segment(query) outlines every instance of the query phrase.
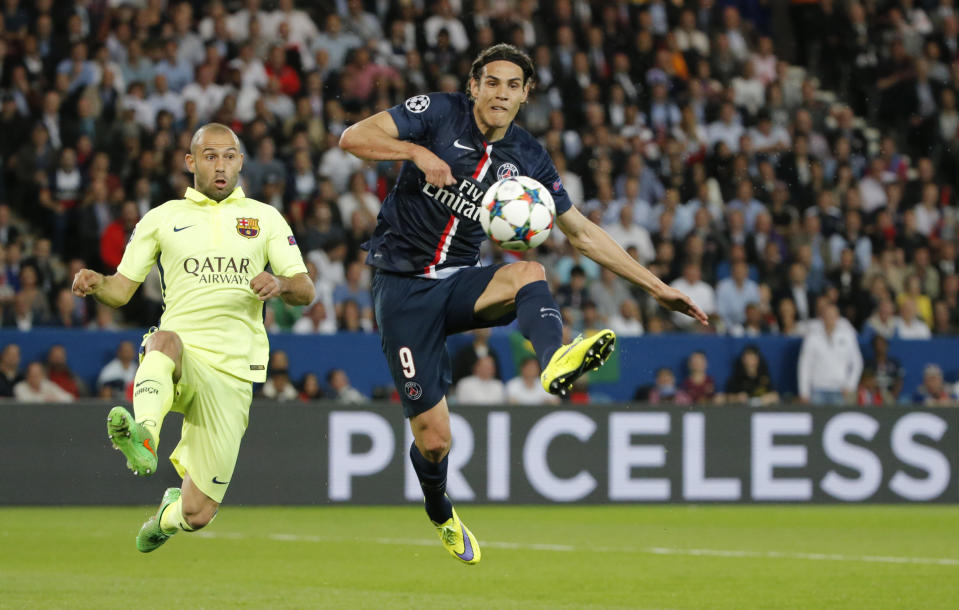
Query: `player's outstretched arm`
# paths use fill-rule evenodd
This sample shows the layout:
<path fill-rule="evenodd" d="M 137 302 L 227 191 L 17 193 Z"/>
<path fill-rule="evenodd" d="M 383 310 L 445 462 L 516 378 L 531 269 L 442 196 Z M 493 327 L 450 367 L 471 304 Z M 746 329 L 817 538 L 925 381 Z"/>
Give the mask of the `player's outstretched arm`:
<path fill-rule="evenodd" d="M 261 302 L 274 297 L 279 297 L 287 304 L 295 306 L 310 304 L 314 298 L 314 286 L 308 275 L 304 273 L 299 273 L 291 277 L 275 276 L 264 270 L 250 281 L 250 286 Z"/>
<path fill-rule="evenodd" d="M 583 216 L 574 206 L 559 216 L 556 223 L 577 250 L 611 271 L 638 285 L 650 294 L 665 308 L 691 316 L 704 325 L 708 325 L 708 319 L 705 313 L 684 293 L 668 285 L 645 267 L 636 261 L 611 237 L 600 227 Z"/>
<path fill-rule="evenodd" d="M 391 160 L 412 161 L 425 175 L 427 182 L 440 187 L 456 184 L 449 165 L 425 147 L 399 139 L 399 131 L 393 118 L 387 111 L 382 111 L 347 128 L 340 137 L 339 146 L 344 150 L 362 159 L 378 161 Z"/>
<path fill-rule="evenodd" d="M 87 269 L 81 269 L 75 276 L 72 286 L 73 293 L 81 297 L 92 296 L 98 301 L 115 308 L 126 304 L 137 290 L 140 284 L 119 273 L 107 276 L 95 271 Z"/>

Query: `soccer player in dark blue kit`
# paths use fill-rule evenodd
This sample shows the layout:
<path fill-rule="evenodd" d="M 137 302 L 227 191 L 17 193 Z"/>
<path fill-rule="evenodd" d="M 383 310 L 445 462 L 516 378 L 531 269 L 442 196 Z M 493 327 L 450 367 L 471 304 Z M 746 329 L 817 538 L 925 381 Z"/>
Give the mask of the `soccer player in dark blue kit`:
<path fill-rule="evenodd" d="M 534 67 L 529 57 L 514 46 L 499 44 L 483 50 L 472 63 L 468 93 L 416 95 L 397 106 L 362 120 L 342 133 L 340 147 L 366 160 L 405 160 L 396 185 L 384 201 L 373 236 L 365 246 L 369 253 L 367 261 L 375 270 L 371 288 L 384 351 L 414 437 L 410 456 L 425 496 L 426 511 L 449 553 L 467 565 L 479 562 L 482 554 L 475 537 L 459 518 L 446 494 L 447 457 L 451 444 L 449 409 L 445 396 L 451 380 L 451 367 L 445 337 L 471 329 L 507 324 L 516 319 L 523 335 L 531 341 L 541 365 L 543 388 L 564 396 L 578 376 L 603 364 L 612 351 L 616 336 L 608 329 L 562 346 L 562 321 L 541 264 L 526 261 L 483 267 L 478 266 L 480 245 L 486 236 L 478 220 L 478 207 L 487 188 L 505 176 L 528 175 L 546 186 L 556 203 L 557 225 L 580 252 L 649 292 L 662 306 L 708 323 L 705 314 L 683 293 L 670 287 L 629 256 L 612 238 L 573 207 L 547 151 L 536 139 L 513 122 L 532 85 Z"/>

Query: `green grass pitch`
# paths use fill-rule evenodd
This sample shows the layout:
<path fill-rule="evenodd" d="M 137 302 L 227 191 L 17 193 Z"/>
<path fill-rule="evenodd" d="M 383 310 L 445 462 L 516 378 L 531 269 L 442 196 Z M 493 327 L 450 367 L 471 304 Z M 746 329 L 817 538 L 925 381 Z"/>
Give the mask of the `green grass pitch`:
<path fill-rule="evenodd" d="M 474 567 L 460 565 L 443 550 L 421 509 L 410 507 L 319 507 L 255 508 L 226 505 L 210 528 L 193 535 L 178 534 L 154 554 L 142 555 L 134 549 L 134 535 L 151 508 L 0 508 L 0 608 L 520 608 L 525 609 L 648 608 L 909 608 L 955 608 L 959 603 L 959 507 L 894 506 L 724 506 L 492 507 L 461 505 L 459 511 L 483 545 L 483 561 Z"/>

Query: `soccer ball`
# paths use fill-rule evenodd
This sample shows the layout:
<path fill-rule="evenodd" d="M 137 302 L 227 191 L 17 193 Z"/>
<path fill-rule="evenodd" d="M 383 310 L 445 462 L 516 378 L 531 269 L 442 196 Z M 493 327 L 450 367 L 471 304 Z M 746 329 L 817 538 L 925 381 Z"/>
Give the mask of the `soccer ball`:
<path fill-rule="evenodd" d="M 491 186 L 484 195 L 479 211 L 479 220 L 484 230 L 493 242 L 506 250 L 521 251 L 537 247 L 545 241 L 553 225 L 555 213 L 555 205 L 549 192 L 541 183 L 527 176 L 517 176 L 502 179 Z"/>

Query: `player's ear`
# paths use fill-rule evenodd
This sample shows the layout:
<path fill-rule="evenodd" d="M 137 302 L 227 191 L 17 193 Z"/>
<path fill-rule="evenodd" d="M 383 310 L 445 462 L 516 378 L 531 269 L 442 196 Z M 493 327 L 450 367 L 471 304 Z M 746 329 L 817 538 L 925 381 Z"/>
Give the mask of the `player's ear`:
<path fill-rule="evenodd" d="M 238 172 L 242 170 L 243 164 L 245 157 L 244 153 L 240 153 L 239 156 L 239 166 L 237 170 Z"/>
<path fill-rule="evenodd" d="M 188 153 L 185 156 L 185 163 L 187 168 L 190 173 L 195 174 L 195 162 L 193 156 Z"/>
<path fill-rule="evenodd" d="M 477 80 L 471 76 L 469 80 L 469 89 L 470 97 L 475 100 L 478 96 L 478 91 L 479 85 Z"/>

